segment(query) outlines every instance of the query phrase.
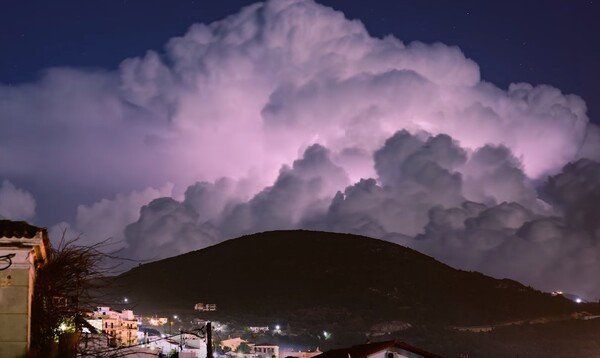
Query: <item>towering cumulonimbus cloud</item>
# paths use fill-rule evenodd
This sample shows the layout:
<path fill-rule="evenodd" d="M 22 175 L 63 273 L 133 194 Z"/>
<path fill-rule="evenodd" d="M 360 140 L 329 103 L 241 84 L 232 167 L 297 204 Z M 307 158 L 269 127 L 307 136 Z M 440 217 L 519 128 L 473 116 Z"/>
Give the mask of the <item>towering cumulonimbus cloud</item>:
<path fill-rule="evenodd" d="M 600 289 L 590 278 L 600 268 L 596 221 L 599 201 L 595 201 L 600 141 L 600 130 L 588 122 L 584 100 L 547 85 L 516 83 L 503 90 L 481 79 L 478 66 L 457 48 L 442 44 L 404 43 L 395 37 L 373 38 L 359 21 L 345 19 L 343 14 L 309 0 L 271 0 L 246 7 L 236 14 L 211 24 L 193 24 L 185 35 L 171 39 L 162 52 L 149 51 L 143 56 L 124 60 L 117 71 L 56 68 L 45 71 L 37 82 L 12 86 L 0 86 L 0 179 L 6 180 L 0 189 L 0 216 L 33 219 L 40 220 L 55 220 L 58 212 L 70 229 L 84 234 L 86 242 L 115 237 L 127 256 L 137 259 L 154 259 L 184 253 L 243 234 L 271 229 L 304 228 L 360 233 L 411 246 L 455 266 L 519 279 L 543 289 L 563 289 L 600 297 Z"/>

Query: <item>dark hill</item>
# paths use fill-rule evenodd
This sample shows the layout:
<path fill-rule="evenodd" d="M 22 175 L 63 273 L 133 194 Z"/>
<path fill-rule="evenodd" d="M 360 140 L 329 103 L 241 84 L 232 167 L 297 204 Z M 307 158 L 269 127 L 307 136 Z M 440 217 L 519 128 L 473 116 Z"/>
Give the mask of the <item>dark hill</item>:
<path fill-rule="evenodd" d="M 345 322 L 347 329 L 358 329 L 377 322 L 393 320 L 428 325 L 474 325 L 570 313 L 576 310 L 575 305 L 566 299 L 539 292 L 511 280 L 499 280 L 474 272 L 456 270 L 416 251 L 388 242 L 355 235 L 305 231 L 273 231 L 246 236 L 197 251 L 164 260 L 141 265 L 118 277 L 119 286 L 127 289 L 118 293 L 128 295 L 139 312 L 174 312 L 192 309 L 196 302 L 217 303 L 219 314 L 241 319 L 245 317 L 284 318 L 289 321 L 313 324 Z"/>

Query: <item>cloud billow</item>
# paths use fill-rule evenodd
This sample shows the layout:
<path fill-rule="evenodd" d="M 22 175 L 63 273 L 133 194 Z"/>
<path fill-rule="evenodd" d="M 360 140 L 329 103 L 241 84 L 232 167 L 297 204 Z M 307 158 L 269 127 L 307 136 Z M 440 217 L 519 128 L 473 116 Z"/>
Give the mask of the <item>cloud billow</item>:
<path fill-rule="evenodd" d="M 110 236 L 120 239 L 127 255 L 139 259 L 160 258 L 197 249 L 243 234 L 281 228 L 309 228 L 365 234 L 411 246 L 455 266 L 520 279 L 537 287 L 576 291 L 598 297 L 600 292 L 590 277 L 600 268 L 597 245 L 597 197 L 600 130 L 588 122 L 584 100 L 547 85 L 513 84 L 504 90 L 481 79 L 478 65 L 458 48 L 442 44 L 404 43 L 395 37 L 373 38 L 359 21 L 346 19 L 343 14 L 309 0 L 273 0 L 252 5 L 213 24 L 193 24 L 185 35 L 171 39 L 162 52 L 148 51 L 145 55 L 124 60 L 117 71 L 49 68 L 36 83 L 0 87 L 0 179 L 6 180 L 0 190 L 0 208 L 18 206 L 0 215 L 43 220 L 51 214 L 34 208 L 50 198 L 69 198 L 59 212 L 74 231 L 86 233 L 88 242 Z M 581 279 L 572 279 L 575 269 Z"/>
<path fill-rule="evenodd" d="M 7 180 L 3 180 L 0 186 L 0 219 L 25 220 L 29 219 L 34 216 L 36 203 L 31 193 L 17 187 Z"/>

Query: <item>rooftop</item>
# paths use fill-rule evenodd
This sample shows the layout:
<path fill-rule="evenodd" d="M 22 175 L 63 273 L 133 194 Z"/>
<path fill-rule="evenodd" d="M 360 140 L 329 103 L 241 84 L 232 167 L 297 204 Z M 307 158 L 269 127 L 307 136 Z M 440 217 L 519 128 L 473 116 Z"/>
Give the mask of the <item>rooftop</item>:
<path fill-rule="evenodd" d="M 397 348 L 417 354 L 425 358 L 441 358 L 441 356 L 434 354 L 400 341 L 393 340 L 391 341 L 377 342 L 353 346 L 349 348 L 336 349 L 328 351 L 315 357 L 322 358 L 365 358 L 380 351 L 392 348 Z"/>
<path fill-rule="evenodd" d="M 46 228 L 41 228 L 31 225 L 24 221 L 0 220 L 0 237 L 13 238 L 26 238 L 31 239 L 35 237 L 38 232 L 46 232 Z"/>

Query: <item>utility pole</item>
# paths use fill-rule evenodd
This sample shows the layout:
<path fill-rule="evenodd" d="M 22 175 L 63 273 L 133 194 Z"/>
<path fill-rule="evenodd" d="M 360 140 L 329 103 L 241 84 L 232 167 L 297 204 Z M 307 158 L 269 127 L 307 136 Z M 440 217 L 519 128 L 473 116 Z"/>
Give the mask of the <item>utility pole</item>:
<path fill-rule="evenodd" d="M 179 329 L 179 337 L 180 339 L 179 348 L 180 353 L 183 349 L 184 344 L 183 335 L 182 329 Z"/>
<path fill-rule="evenodd" d="M 207 358 L 213 358 L 212 336 L 212 332 L 211 323 L 209 320 L 206 324 L 206 336 L 207 354 Z"/>

